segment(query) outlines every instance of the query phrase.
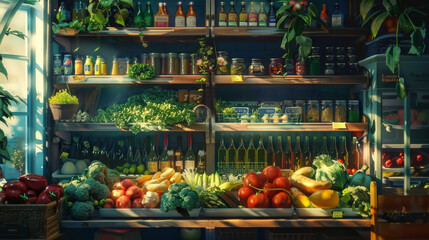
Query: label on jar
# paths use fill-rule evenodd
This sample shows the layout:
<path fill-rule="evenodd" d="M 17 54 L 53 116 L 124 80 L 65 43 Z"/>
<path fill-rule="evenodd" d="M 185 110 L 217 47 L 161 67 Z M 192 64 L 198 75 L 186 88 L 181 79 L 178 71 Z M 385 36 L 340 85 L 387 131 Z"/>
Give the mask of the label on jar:
<path fill-rule="evenodd" d="M 60 59 L 58 58 L 54 60 L 54 75 L 61 75 L 62 72 L 61 71 L 62 64 Z"/>
<path fill-rule="evenodd" d="M 64 73 L 65 75 L 69 75 L 72 74 L 72 62 L 70 58 L 65 58 L 64 63 Z"/>
<path fill-rule="evenodd" d="M 168 27 L 168 16 L 155 16 L 155 27 Z"/>
<path fill-rule="evenodd" d="M 175 19 L 175 27 L 185 27 L 185 17 L 183 16 L 177 16 Z"/>
<path fill-rule="evenodd" d="M 186 19 L 186 27 L 196 27 L 196 17 L 194 16 L 188 16 Z"/>
<path fill-rule="evenodd" d="M 185 167 L 184 169 L 196 168 L 195 167 L 195 161 L 193 160 L 185 160 Z"/>
<path fill-rule="evenodd" d="M 219 27 L 226 27 L 227 25 L 227 14 L 225 13 L 220 13 L 219 16 Z"/>
<path fill-rule="evenodd" d="M 148 169 L 150 173 L 154 173 L 158 171 L 158 166 L 157 161 L 150 161 L 146 164 L 148 165 Z"/>
<path fill-rule="evenodd" d="M 237 20 L 237 14 L 229 14 L 228 19 L 228 26 L 231 27 L 237 27 L 238 18 Z"/>
<path fill-rule="evenodd" d="M 257 27 L 258 25 L 258 14 L 249 14 L 248 20 L 249 18 L 249 24 L 247 24 L 251 27 Z"/>

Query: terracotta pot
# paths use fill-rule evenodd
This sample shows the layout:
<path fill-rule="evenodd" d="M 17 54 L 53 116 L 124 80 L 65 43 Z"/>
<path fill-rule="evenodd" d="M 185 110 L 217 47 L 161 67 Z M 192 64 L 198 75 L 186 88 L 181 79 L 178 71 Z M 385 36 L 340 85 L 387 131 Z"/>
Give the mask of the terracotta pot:
<path fill-rule="evenodd" d="M 399 19 L 398 17 L 387 17 L 384 22 L 384 25 L 387 33 L 389 34 L 396 33 L 397 27 L 397 26 Z"/>
<path fill-rule="evenodd" d="M 49 104 L 53 117 L 54 120 L 72 120 L 78 108 L 79 104 Z"/>

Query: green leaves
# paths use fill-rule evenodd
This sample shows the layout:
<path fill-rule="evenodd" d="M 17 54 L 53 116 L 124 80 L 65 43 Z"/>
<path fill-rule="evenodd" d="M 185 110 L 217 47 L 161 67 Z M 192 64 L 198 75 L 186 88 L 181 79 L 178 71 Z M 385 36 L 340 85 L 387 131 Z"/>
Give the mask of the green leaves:
<path fill-rule="evenodd" d="M 2 73 L 5 77 L 7 81 L 8 78 L 8 73 L 6 69 L 3 64 L 1 54 L 0 56 L 0 78 L 1 80 L 1 75 Z"/>
<path fill-rule="evenodd" d="M 397 68 L 400 61 L 400 55 L 401 51 L 400 47 L 396 46 L 390 46 L 386 51 L 386 64 L 392 72 L 393 73 L 395 73 L 396 68 Z"/>
<path fill-rule="evenodd" d="M 364 21 L 366 19 L 367 15 L 372 8 L 373 8 L 375 1 L 376 0 L 362 0 L 361 4 L 360 5 L 360 13 Z"/>
<path fill-rule="evenodd" d="M 296 37 L 296 40 L 299 45 L 299 53 L 302 58 L 306 59 L 310 53 L 311 51 L 312 43 L 312 39 L 308 37 L 302 36 L 303 35 Z"/>
<path fill-rule="evenodd" d="M 415 54 L 419 56 L 422 55 L 425 50 L 425 45 L 424 40 L 426 36 L 426 30 L 425 28 L 423 29 L 416 29 L 411 35 L 411 45 L 412 45 L 409 51 L 409 54 Z"/>
<path fill-rule="evenodd" d="M 402 78 L 399 78 L 399 82 L 397 83 L 396 88 L 397 96 L 403 101 L 407 95 L 407 94 L 404 82 L 404 78 L 400 77 Z"/>
<path fill-rule="evenodd" d="M 110 8 L 114 0 L 100 0 L 100 4 L 105 8 Z"/>
<path fill-rule="evenodd" d="M 312 3 L 311 3 L 308 8 L 307 10 L 311 17 L 315 18 L 319 18 L 319 12 L 316 6 Z"/>
<path fill-rule="evenodd" d="M 134 65 L 130 67 L 128 75 L 131 79 L 142 80 L 153 78 L 155 76 L 155 72 L 153 68 L 147 64 L 134 64 Z"/>
<path fill-rule="evenodd" d="M 131 0 L 119 0 L 120 5 L 124 7 L 133 7 L 133 1 Z"/>
<path fill-rule="evenodd" d="M 277 11 L 276 14 L 277 18 L 278 18 L 284 14 L 285 12 L 293 7 L 293 5 L 285 5 L 281 6 Z"/>
<path fill-rule="evenodd" d="M 384 21 L 389 15 L 388 11 L 383 13 L 377 16 L 374 20 L 371 25 L 371 32 L 372 38 L 374 38 L 376 37 L 381 26 Z"/>

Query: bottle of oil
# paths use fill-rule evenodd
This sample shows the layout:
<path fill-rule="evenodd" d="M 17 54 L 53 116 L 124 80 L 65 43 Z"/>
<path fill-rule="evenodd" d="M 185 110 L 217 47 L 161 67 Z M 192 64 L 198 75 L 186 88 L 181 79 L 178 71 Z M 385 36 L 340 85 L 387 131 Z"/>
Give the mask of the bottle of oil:
<path fill-rule="evenodd" d="M 296 141 L 295 149 L 294 153 L 294 157 L 293 170 L 294 172 L 298 170 L 300 168 L 302 161 L 303 157 L 301 149 L 300 140 L 300 136 L 297 136 Z"/>

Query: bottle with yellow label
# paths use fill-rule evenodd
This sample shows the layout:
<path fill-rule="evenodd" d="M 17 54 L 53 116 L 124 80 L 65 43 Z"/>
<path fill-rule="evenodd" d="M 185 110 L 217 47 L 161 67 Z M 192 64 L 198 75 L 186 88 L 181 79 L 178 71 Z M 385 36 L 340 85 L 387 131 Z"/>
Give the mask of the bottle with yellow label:
<path fill-rule="evenodd" d="M 112 75 L 119 75 L 119 63 L 116 57 L 115 56 L 113 60 Z"/>
<path fill-rule="evenodd" d="M 107 75 L 107 66 L 105 61 L 104 58 L 101 58 L 101 75 Z"/>
<path fill-rule="evenodd" d="M 78 55 L 75 60 L 75 75 L 82 75 L 83 73 L 83 64 L 82 60 Z"/>
<path fill-rule="evenodd" d="M 84 67 L 85 75 L 93 75 L 94 73 L 94 65 L 90 56 L 88 55 L 87 54 L 86 59 Z"/>
<path fill-rule="evenodd" d="M 98 55 L 96 60 L 95 67 L 95 75 L 101 75 L 101 57 L 99 56 Z"/>

